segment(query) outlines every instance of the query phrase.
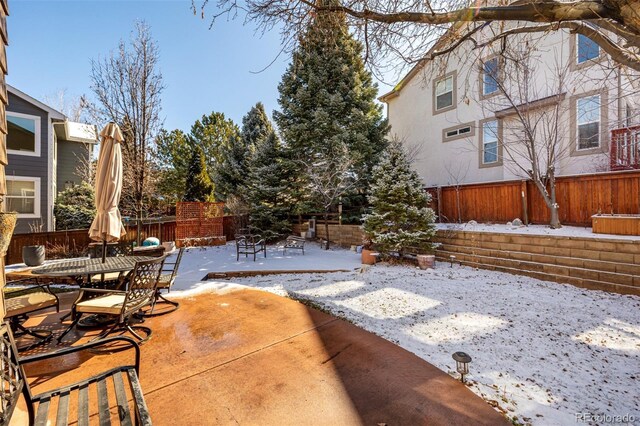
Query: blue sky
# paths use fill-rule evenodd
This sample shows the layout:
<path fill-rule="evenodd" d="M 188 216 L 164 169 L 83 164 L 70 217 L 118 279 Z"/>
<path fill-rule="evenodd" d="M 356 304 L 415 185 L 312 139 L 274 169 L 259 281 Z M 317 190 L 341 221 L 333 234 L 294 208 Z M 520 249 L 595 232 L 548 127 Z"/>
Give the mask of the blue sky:
<path fill-rule="evenodd" d="M 277 107 L 277 86 L 289 60 L 289 55 L 282 55 L 265 72 L 255 73 L 270 64 L 280 53 L 280 39 L 276 32 L 264 35 L 256 34 L 253 24 L 243 25 L 242 19 L 217 22 L 213 30 L 208 30 L 210 21 L 192 15 L 189 0 L 145 0 L 141 1 L 107 0 L 72 1 L 68 0 L 11 0 L 8 22 L 10 44 L 7 50 L 9 68 L 8 83 L 40 100 L 64 90 L 69 97 L 90 94 L 90 59 L 106 55 L 117 46 L 120 39 L 128 39 L 136 20 L 144 20 L 149 24 L 160 49 L 161 69 L 166 87 L 163 95 L 162 114 L 165 128 L 188 130 L 193 122 L 201 116 L 212 111 L 221 111 L 240 125 L 242 116 L 258 101 L 262 101 L 269 113 Z"/>

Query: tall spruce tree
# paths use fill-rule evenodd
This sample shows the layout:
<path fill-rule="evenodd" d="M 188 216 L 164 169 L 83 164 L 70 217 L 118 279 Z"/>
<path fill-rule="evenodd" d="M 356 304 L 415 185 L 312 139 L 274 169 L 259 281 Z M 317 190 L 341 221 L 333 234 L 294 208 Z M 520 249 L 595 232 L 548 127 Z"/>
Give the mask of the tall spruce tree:
<path fill-rule="evenodd" d="M 374 169 L 369 201 L 372 212 L 364 216 L 363 228 L 366 236 L 374 245 L 376 250 L 386 254 L 397 251 L 401 256 L 409 249 L 416 250 L 420 253 L 430 252 L 435 247 L 431 241 L 435 233 L 434 221 L 435 215 L 432 209 L 428 207 L 430 200 L 430 195 L 425 191 L 417 173 L 413 171 L 400 143 L 392 142 L 386 150 L 380 162 Z"/>
<path fill-rule="evenodd" d="M 186 189 L 184 194 L 183 201 L 198 201 L 202 202 L 207 201 L 214 201 L 213 193 L 214 187 L 208 174 L 206 164 L 204 152 L 201 147 L 195 147 L 192 152 L 192 153 L 186 178 Z"/>
<path fill-rule="evenodd" d="M 262 143 L 273 131 L 273 127 L 267 116 L 262 103 L 258 102 L 243 118 L 241 131 L 239 135 L 231 137 L 227 146 L 221 148 L 221 159 L 214 169 L 213 178 L 216 188 L 216 198 L 224 200 L 233 195 L 239 201 L 245 201 L 244 189 L 248 177 L 250 160 L 256 145 Z"/>
<path fill-rule="evenodd" d="M 292 60 L 279 85 L 279 99 L 280 111 L 274 112 L 274 118 L 285 142 L 297 158 L 307 162 L 318 157 L 331 158 L 345 146 L 353 160 L 352 171 L 358 183 L 353 192 L 361 194 L 360 200 L 351 200 L 357 204 L 364 204 L 362 195 L 367 193 L 371 171 L 386 144 L 385 137 L 389 127 L 383 116 L 381 106 L 376 104 L 377 86 L 373 83 L 371 75 L 365 68 L 361 55 L 363 47 L 349 33 L 344 15 L 336 13 L 318 12 L 316 19 L 299 41 L 299 48 L 294 52 Z M 297 189 L 300 200 L 304 199 L 306 182 L 300 181 Z M 303 165 L 299 173 L 304 176 Z"/>
<path fill-rule="evenodd" d="M 290 232 L 290 225 L 288 219 L 289 206 L 288 197 L 289 178 L 291 174 L 291 163 L 287 157 L 287 153 L 275 132 L 271 131 L 265 140 L 257 141 L 252 159 L 247 187 L 247 195 L 250 212 L 250 227 L 268 240 L 274 240 L 285 235 Z"/>

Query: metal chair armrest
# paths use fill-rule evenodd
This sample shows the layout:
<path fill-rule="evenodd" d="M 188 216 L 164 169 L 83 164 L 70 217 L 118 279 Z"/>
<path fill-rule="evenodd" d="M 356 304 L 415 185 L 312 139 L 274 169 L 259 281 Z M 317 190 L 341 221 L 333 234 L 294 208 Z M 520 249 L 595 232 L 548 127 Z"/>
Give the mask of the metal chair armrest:
<path fill-rule="evenodd" d="M 140 356 L 140 349 L 138 344 L 131 338 L 123 336 L 114 336 L 76 346 L 69 347 L 48 353 L 33 355 L 19 358 L 19 362 L 22 364 L 32 363 L 70 354 L 104 345 L 116 341 L 123 341 L 131 344 L 135 351 L 135 369 L 137 374 L 139 374 Z"/>

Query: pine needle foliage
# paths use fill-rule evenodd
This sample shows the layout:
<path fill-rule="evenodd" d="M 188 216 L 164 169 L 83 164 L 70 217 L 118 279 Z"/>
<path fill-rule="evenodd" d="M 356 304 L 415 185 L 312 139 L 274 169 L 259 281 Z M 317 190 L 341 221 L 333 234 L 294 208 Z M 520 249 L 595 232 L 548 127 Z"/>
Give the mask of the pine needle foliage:
<path fill-rule="evenodd" d="M 435 233 L 434 221 L 435 215 L 432 209 L 428 207 L 431 197 L 424 189 L 418 174 L 413 170 L 399 142 L 392 142 L 384 153 L 380 162 L 374 169 L 372 179 L 371 191 L 368 197 L 372 212 L 364 216 L 363 223 L 363 229 L 366 236 L 373 244 L 376 250 L 384 254 L 397 253 L 402 256 L 407 253 L 425 254 L 433 251 L 435 246 L 431 241 Z"/>

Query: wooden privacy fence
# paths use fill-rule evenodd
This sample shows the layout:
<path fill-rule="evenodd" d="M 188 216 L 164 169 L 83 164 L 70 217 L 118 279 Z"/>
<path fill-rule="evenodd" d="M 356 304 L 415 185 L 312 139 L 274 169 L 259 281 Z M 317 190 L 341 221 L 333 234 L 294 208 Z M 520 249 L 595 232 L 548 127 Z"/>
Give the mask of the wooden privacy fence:
<path fill-rule="evenodd" d="M 549 211 L 535 185 L 530 181 L 507 181 L 503 182 L 451 186 L 426 189 L 432 196 L 432 207 L 442 222 L 470 221 L 505 223 L 516 218 L 526 219 L 533 224 L 544 224 L 549 222 Z M 556 179 L 557 200 L 561 223 L 568 225 L 591 226 L 591 216 L 596 213 L 611 214 L 640 214 L 640 171 L 622 171 L 584 175 L 560 177 Z"/>
<path fill-rule="evenodd" d="M 13 235 L 6 255 L 5 264 L 22 263 L 22 247 L 28 245 L 44 245 L 47 249 L 47 258 L 70 257 L 85 255 L 90 241 L 87 229 L 21 234 Z M 163 241 L 176 241 L 176 221 L 162 222 L 160 227 L 155 223 L 143 224 L 141 230 L 141 239 L 143 240 L 148 237 L 156 237 Z M 224 216 L 223 221 L 223 234 L 229 242 L 234 239 L 235 225 L 234 216 Z M 135 224 L 125 227 L 127 232 L 125 239 L 131 241 L 136 240 L 136 228 Z"/>
<path fill-rule="evenodd" d="M 182 244 L 183 240 L 188 240 L 206 238 L 218 238 L 222 239 L 224 236 L 224 203 L 200 202 L 178 202 L 176 206 L 176 232 L 175 239 L 178 244 Z"/>

